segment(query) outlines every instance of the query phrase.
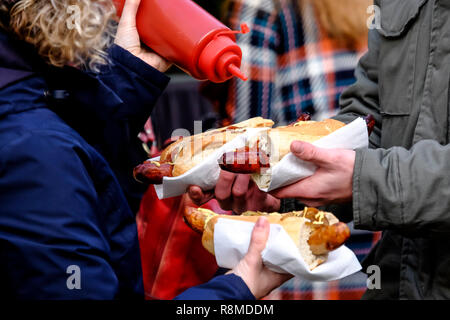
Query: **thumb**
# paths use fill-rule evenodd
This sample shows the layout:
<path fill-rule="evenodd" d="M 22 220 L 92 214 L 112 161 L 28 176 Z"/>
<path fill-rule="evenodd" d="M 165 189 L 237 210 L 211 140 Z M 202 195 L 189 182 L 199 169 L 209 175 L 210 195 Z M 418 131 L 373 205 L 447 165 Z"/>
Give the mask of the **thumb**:
<path fill-rule="evenodd" d="M 214 196 L 214 192 L 212 191 L 204 191 L 199 187 L 194 185 L 190 185 L 188 189 L 188 194 L 190 198 L 195 204 L 199 206 L 207 202 L 213 198 Z"/>
<path fill-rule="evenodd" d="M 316 164 L 320 166 L 323 166 L 330 163 L 331 158 L 326 149 L 319 148 L 309 143 L 301 141 L 293 141 L 290 148 L 292 153 L 298 158 L 302 160 Z"/>
<path fill-rule="evenodd" d="M 249 265 L 253 265 L 261 263 L 261 252 L 265 249 L 267 241 L 269 237 L 270 229 L 270 225 L 267 219 L 261 216 L 257 221 L 254 228 L 252 232 L 251 239 L 248 251 L 245 257 Z"/>
<path fill-rule="evenodd" d="M 121 23 L 127 26 L 135 26 L 136 22 L 136 17 L 137 13 L 141 0 L 126 0 L 122 14 Z"/>

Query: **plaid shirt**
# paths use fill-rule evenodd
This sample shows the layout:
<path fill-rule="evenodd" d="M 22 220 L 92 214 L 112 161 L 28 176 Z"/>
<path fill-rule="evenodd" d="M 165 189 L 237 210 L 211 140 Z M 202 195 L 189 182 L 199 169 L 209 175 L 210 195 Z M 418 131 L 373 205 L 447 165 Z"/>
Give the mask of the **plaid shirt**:
<path fill-rule="evenodd" d="M 238 36 L 237 42 L 243 51 L 242 71 L 249 76 L 249 81 L 231 80 L 228 98 L 225 112 L 228 118 L 225 123 L 235 123 L 257 116 L 273 119 L 279 125 L 295 121 L 302 112 L 309 112 L 315 121 L 332 117 L 338 111 L 340 94 L 355 81 L 354 70 L 360 57 L 366 49 L 352 51 L 341 47 L 323 33 L 318 25 L 313 8 L 308 3 L 300 10 L 296 0 L 232 0 L 228 19 L 230 28 L 238 29 L 240 24 L 244 22 L 250 27 L 250 33 Z M 311 282 L 296 278 L 272 292 L 266 299 L 360 299 L 366 288 L 366 275 L 360 272 L 338 281 L 326 282 Z M 380 233 L 352 230 L 352 235 L 346 245 L 354 252 L 360 261 L 365 257 L 380 237 Z"/>
<path fill-rule="evenodd" d="M 339 108 L 339 96 L 347 87 L 355 81 L 354 72 L 358 59 L 366 49 L 359 51 L 352 51 L 342 47 L 323 33 L 317 23 L 313 7 L 307 4 L 300 11 L 297 0 L 231 0 L 228 23 L 231 28 L 238 29 L 240 24 L 244 22 L 250 27 L 250 33 L 238 36 L 237 42 L 243 51 L 242 71 L 249 76 L 249 81 L 232 80 L 229 96 L 226 107 L 227 120 L 232 123 L 242 121 L 251 117 L 260 116 L 273 119 L 277 124 L 285 124 L 296 120 L 301 112 L 309 112 L 315 120 L 321 120 L 333 116 Z"/>

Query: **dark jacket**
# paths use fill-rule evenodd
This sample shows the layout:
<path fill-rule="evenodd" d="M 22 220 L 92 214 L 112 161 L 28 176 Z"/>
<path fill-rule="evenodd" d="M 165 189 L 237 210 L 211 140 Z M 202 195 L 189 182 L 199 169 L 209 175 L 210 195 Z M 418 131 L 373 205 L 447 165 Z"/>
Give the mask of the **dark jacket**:
<path fill-rule="evenodd" d="M 450 299 L 450 115 L 449 111 L 450 73 L 450 6 L 447 0 L 379 0 L 374 3 L 381 9 L 381 28 L 370 30 L 369 35 L 369 51 L 361 60 L 356 72 L 357 82 L 341 96 L 342 110 L 338 118 L 346 121 L 369 113 L 375 115 L 377 126 L 370 140 L 371 150 L 357 150 L 353 182 L 353 215 L 356 228 L 371 230 L 383 230 L 383 237 L 366 259 L 365 266 L 376 265 L 381 269 L 381 289 L 366 290 L 365 299 Z"/>
<path fill-rule="evenodd" d="M 120 152 L 133 149 L 126 142 L 137 135 L 140 127 L 131 125 L 139 119 L 141 126 L 147 118 L 155 101 L 168 82 L 168 78 L 117 46 L 110 49 L 112 64 L 97 76 L 71 68 L 59 69 L 48 68 L 31 48 L 0 32 L 0 269 L 2 288 L 1 294 L 9 298 L 32 299 L 75 298 L 104 299 L 142 297 L 143 291 L 139 249 L 134 215 L 111 168 L 120 164 Z M 66 89 L 69 97 L 58 102 L 51 97 L 55 89 Z M 69 289 L 76 276 L 74 268 L 79 268 L 81 289 Z"/>
<path fill-rule="evenodd" d="M 121 186 L 128 192 L 132 166 L 143 160 L 137 151 L 140 147 L 137 136 L 149 115 L 156 100 L 168 82 L 168 78 L 118 46 L 113 46 L 110 51 L 111 63 L 97 75 L 85 73 L 72 68 L 56 69 L 43 64 L 32 48 L 0 32 L 0 270 L 1 284 L 0 299 L 106 299 L 143 298 L 142 272 L 135 219 Z M 217 278 L 208 283 L 183 293 L 179 299 L 253 299 L 252 295 L 241 278 L 229 275 Z"/>

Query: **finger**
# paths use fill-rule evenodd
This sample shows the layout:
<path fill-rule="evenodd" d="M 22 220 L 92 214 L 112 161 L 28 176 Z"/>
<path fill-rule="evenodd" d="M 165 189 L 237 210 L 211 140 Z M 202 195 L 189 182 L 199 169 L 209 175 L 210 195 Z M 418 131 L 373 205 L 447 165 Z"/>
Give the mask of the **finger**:
<path fill-rule="evenodd" d="M 200 187 L 191 185 L 193 186 L 189 186 L 188 190 L 188 194 L 190 198 L 194 203 L 195 204 L 199 206 L 207 202 L 213 198 L 214 196 L 214 191 L 203 191 Z"/>
<path fill-rule="evenodd" d="M 332 154 L 329 150 L 317 147 L 309 143 L 302 141 L 293 141 L 290 147 L 291 152 L 297 157 L 302 160 L 313 163 L 320 166 L 326 166 L 333 162 Z"/>
<path fill-rule="evenodd" d="M 265 249 L 267 241 L 269 237 L 270 229 L 270 225 L 268 220 L 264 217 L 260 217 L 257 221 L 254 227 L 252 232 L 251 239 L 248 251 L 245 257 L 250 266 L 255 266 L 255 264 L 262 264 L 262 260 L 261 255 L 262 251 Z"/>
<path fill-rule="evenodd" d="M 220 206 L 225 210 L 232 210 L 232 188 L 236 175 L 232 173 L 221 170 L 220 176 L 215 188 L 215 196 Z"/>
<path fill-rule="evenodd" d="M 325 205 L 331 201 L 325 199 L 316 191 L 319 188 L 317 184 L 306 179 L 298 183 L 282 188 L 271 191 L 270 192 L 271 195 L 279 199 L 294 198 L 304 204 L 311 207 L 315 207 Z"/>
<path fill-rule="evenodd" d="M 330 201 L 323 199 L 311 199 L 297 198 L 296 200 L 305 205 L 309 207 L 317 207 L 315 208 L 322 206 L 327 205 L 331 202 Z"/>
<path fill-rule="evenodd" d="M 141 0 L 126 0 L 123 10 L 121 20 L 120 19 L 120 24 L 121 24 L 128 27 L 135 26 L 136 24 L 136 17 L 137 13 Z"/>
<path fill-rule="evenodd" d="M 269 193 L 273 196 L 279 199 L 292 198 L 309 198 L 313 196 L 311 191 L 315 189 L 308 188 L 309 184 L 305 185 L 305 180 L 301 181 L 275 190 L 270 191 Z"/>
<path fill-rule="evenodd" d="M 251 179 L 249 175 L 238 174 L 233 184 L 232 190 L 233 206 L 233 210 L 237 213 L 241 213 L 246 211 L 247 205 L 246 200 L 246 196 L 249 191 L 249 186 Z"/>
<path fill-rule="evenodd" d="M 246 198 L 248 199 L 247 204 L 247 210 L 251 210 L 256 211 L 261 210 L 263 204 L 267 203 L 267 199 L 270 195 L 265 192 L 261 191 L 253 180 L 250 180 L 249 185 L 249 192 L 248 190 L 249 196 Z"/>
<path fill-rule="evenodd" d="M 268 291 L 266 295 L 268 294 L 274 289 L 280 286 L 287 281 L 293 278 L 294 276 L 290 274 L 283 274 L 272 271 L 271 270 L 266 268 L 264 271 L 264 275 L 270 278 L 271 283 L 271 287 Z"/>

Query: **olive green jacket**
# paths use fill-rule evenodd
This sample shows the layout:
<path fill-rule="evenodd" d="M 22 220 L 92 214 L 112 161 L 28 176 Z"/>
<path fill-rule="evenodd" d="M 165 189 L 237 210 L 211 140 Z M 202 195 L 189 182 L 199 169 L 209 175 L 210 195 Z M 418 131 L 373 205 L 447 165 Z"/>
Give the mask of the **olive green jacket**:
<path fill-rule="evenodd" d="M 337 118 L 348 123 L 357 116 L 373 115 L 376 120 L 376 128 L 370 138 L 371 150 L 357 150 L 353 181 L 353 219 L 356 229 L 383 230 L 382 238 L 366 259 L 363 266 L 376 265 L 380 267 L 381 289 L 366 290 L 364 299 L 450 299 L 450 146 L 449 95 L 450 73 L 450 0 L 376 0 L 375 4 L 381 9 L 381 28 L 369 30 L 369 51 L 360 61 L 356 71 L 357 82 L 341 96 L 341 111 Z"/>

